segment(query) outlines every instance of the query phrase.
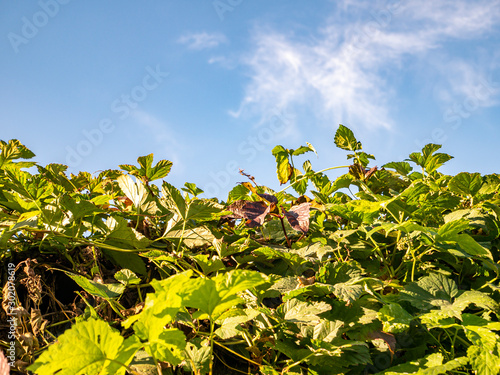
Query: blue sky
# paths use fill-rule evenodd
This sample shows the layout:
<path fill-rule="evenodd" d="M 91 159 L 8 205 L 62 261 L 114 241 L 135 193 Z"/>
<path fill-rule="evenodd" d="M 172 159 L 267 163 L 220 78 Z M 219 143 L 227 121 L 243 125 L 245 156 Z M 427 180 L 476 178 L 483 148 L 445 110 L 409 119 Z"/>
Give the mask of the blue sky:
<path fill-rule="evenodd" d="M 224 199 L 232 186 L 245 179 L 236 172 L 239 168 L 256 177 L 258 183 L 279 189 L 271 148 L 278 144 L 291 149 L 309 142 L 317 149 L 319 157 L 312 154 L 297 158 L 298 163 L 310 158 L 315 170 L 346 164 L 345 152 L 335 148 L 332 137 L 340 122 L 353 130 L 366 151 L 375 155 L 375 165 L 401 160 L 430 142 L 444 145 L 442 151 L 455 156 L 441 171 L 451 174 L 462 172 L 498 173 L 497 149 L 500 138 L 500 0 L 386 1 L 302 1 L 266 0 L 116 1 L 41 0 L 37 2 L 0 2 L 0 140 L 16 138 L 36 153 L 39 164 L 58 163 L 69 165 L 72 174 L 82 170 L 94 172 L 124 164 L 135 164 L 138 156 L 154 153 L 156 160 L 167 159 L 175 163 L 167 180 L 178 187 L 193 181 L 209 195 Z"/>

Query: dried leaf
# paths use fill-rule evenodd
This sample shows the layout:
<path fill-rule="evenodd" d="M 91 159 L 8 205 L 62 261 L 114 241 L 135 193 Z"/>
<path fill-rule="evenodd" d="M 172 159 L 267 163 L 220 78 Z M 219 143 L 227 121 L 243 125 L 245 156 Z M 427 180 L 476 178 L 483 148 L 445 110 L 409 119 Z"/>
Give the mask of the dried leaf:
<path fill-rule="evenodd" d="M 29 258 L 22 262 L 20 262 L 25 264 L 23 270 L 27 277 L 21 280 L 21 284 L 25 285 L 27 289 L 30 299 L 36 304 L 34 305 L 38 307 L 42 299 L 41 294 L 42 293 L 41 276 L 36 274 L 34 270 L 31 265 L 31 262 L 37 263 L 37 261 Z"/>
<path fill-rule="evenodd" d="M 314 276 L 307 278 L 302 276 L 298 276 L 297 279 L 299 283 L 298 286 L 299 288 L 302 287 L 309 285 L 311 285 L 315 283 L 315 276 Z"/>
<path fill-rule="evenodd" d="M 287 211 L 283 208 L 283 212 L 293 229 L 300 231 L 304 233 L 307 233 L 309 229 L 309 215 L 311 203 L 303 203 L 296 206 L 291 207 L 289 211 Z"/>
<path fill-rule="evenodd" d="M 258 195 L 266 200 L 271 203 L 278 203 L 278 200 L 274 195 L 262 193 L 259 193 Z"/>
<path fill-rule="evenodd" d="M 377 166 L 375 166 L 368 170 L 365 170 L 365 180 L 368 180 L 377 170 Z"/>
<path fill-rule="evenodd" d="M 223 218 L 245 219 L 248 226 L 253 228 L 259 226 L 263 224 L 266 217 L 271 208 L 261 201 L 257 202 L 253 202 L 249 201 L 240 200 L 231 204 L 228 208 L 228 210 L 232 211 L 234 215 L 227 215 Z"/>
<path fill-rule="evenodd" d="M 40 309 L 31 309 L 30 321 L 31 327 L 32 325 L 33 334 L 36 336 L 41 333 L 42 333 L 43 335 L 45 328 L 49 322 L 45 319 L 42 316 Z"/>

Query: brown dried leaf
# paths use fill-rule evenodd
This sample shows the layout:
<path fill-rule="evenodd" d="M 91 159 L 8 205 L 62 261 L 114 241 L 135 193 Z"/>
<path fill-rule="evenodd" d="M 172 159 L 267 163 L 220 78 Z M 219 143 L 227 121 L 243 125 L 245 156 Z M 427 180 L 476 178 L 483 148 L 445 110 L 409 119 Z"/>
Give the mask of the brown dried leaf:
<path fill-rule="evenodd" d="M 43 318 L 40 310 L 38 309 L 31 309 L 30 323 L 32 328 L 33 334 L 36 336 L 40 334 L 41 332 L 43 335 L 46 325 L 47 327 L 48 322 L 49 321 Z"/>
<path fill-rule="evenodd" d="M 296 206 L 291 207 L 289 211 L 287 211 L 283 208 L 282 208 L 285 216 L 294 230 L 300 231 L 304 233 L 307 233 L 309 229 L 309 215 L 311 203 L 303 203 Z"/>
<path fill-rule="evenodd" d="M 368 180 L 377 170 L 377 166 L 375 166 L 368 170 L 365 170 L 365 180 Z"/>
<path fill-rule="evenodd" d="M 309 285 L 311 285 L 315 283 L 315 276 L 314 276 L 307 278 L 302 276 L 298 276 L 297 279 L 299 283 L 298 286 L 299 288 L 302 287 Z"/>
<path fill-rule="evenodd" d="M 263 202 L 255 202 L 240 200 L 231 204 L 228 208 L 228 210 L 232 211 L 234 215 L 226 215 L 225 218 L 241 219 L 245 219 L 248 226 L 253 228 L 259 226 L 263 224 L 266 217 L 270 210 L 270 207 Z"/>
<path fill-rule="evenodd" d="M 259 193 L 258 195 L 266 200 L 270 203 L 278 203 L 278 199 L 273 195 L 264 193 Z"/>
<path fill-rule="evenodd" d="M 20 282 L 26 286 L 30 299 L 36 304 L 34 305 L 38 307 L 41 301 L 42 297 L 42 291 L 41 276 L 36 274 L 34 270 L 31 265 L 32 262 L 37 264 L 37 261 L 29 258 L 23 262 L 25 265 L 23 269 L 24 273 L 28 276 L 20 281 Z"/>
<path fill-rule="evenodd" d="M 18 336 L 18 339 L 22 347 L 25 351 L 27 353 L 31 353 L 35 350 L 38 350 L 40 346 L 38 341 L 36 337 L 30 332 L 25 333 Z"/>
<path fill-rule="evenodd" d="M 125 318 L 126 317 L 136 315 L 142 311 L 144 307 L 144 302 L 142 302 L 128 309 L 122 310 L 121 311 L 121 312 Z"/>

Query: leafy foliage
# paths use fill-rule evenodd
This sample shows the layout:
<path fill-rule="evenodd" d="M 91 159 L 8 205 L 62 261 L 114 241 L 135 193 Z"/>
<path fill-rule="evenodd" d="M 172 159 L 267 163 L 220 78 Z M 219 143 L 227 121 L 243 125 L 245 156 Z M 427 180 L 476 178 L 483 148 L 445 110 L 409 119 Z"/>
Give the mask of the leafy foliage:
<path fill-rule="evenodd" d="M 120 170 L 107 170 L 95 175 L 85 172 L 67 175 L 67 166 L 55 164 L 41 166 L 31 160 L 35 155 L 17 140 L 0 141 L 0 259 L 4 269 L 15 265 L 15 281 L 3 274 L 2 320 L 14 315 L 18 321 L 15 337 L 17 371 L 41 374 L 234 374 L 238 373 L 267 374 L 496 374 L 500 372 L 500 311 L 499 260 L 500 210 L 500 176 L 463 172 L 451 177 L 438 171 L 452 156 L 439 152 L 441 145 L 430 144 L 404 161 L 388 162 L 380 168 L 371 164 L 376 157 L 365 152 L 351 130 L 340 124 L 332 142 L 346 152 L 350 164 L 314 172 L 310 159 L 298 167 L 297 159 L 317 150 L 308 143 L 295 149 L 277 146 L 271 151 L 276 160 L 278 182 L 286 185 L 279 192 L 257 184 L 255 178 L 242 172 L 250 181 L 234 186 L 225 201 L 201 198 L 203 191 L 191 182 L 179 189 L 164 180 L 173 164 L 165 159 L 153 164 L 153 154 L 137 158 L 138 165 L 120 165 Z M 9 298 L 9 283 L 15 283 L 16 299 Z M 9 330 L 2 329 L 2 342 L 9 342 Z M 339 169 L 345 174 L 330 178 L 329 172 Z"/>

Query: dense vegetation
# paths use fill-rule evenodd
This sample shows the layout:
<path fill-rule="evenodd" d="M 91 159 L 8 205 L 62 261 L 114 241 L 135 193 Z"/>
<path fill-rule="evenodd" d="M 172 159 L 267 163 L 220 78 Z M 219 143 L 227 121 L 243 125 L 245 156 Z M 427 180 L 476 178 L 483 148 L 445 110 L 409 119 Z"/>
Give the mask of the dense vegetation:
<path fill-rule="evenodd" d="M 343 166 L 345 173 L 331 182 L 325 169 L 316 173 L 308 160 L 298 169 L 298 159 L 316 150 L 308 144 L 294 150 L 279 146 L 273 149 L 279 181 L 285 186 L 279 193 L 257 183 L 257 179 L 242 172 L 249 180 L 234 187 L 224 202 L 199 197 L 202 191 L 190 182 L 179 190 L 164 180 L 173 164 L 165 159 L 153 164 L 153 155 L 138 157 L 138 165 L 120 165 L 118 170 L 67 175 L 65 165 L 53 164 L 42 166 L 30 161 L 35 155 L 18 141 L 0 142 L 0 256 L 3 291 L 0 341 L 5 353 L 15 344 L 15 358 L 0 358 L 0 375 L 8 362 L 13 372 L 44 374 L 319 374 L 497 374 L 500 370 L 499 218 L 500 214 L 500 176 L 463 172 L 451 177 L 437 170 L 453 157 L 439 151 L 440 145 L 430 144 L 404 161 L 371 167 L 374 157 L 362 151 L 362 145 L 348 128 L 340 125 L 333 140 L 336 146 L 348 152 L 349 166 Z"/>

